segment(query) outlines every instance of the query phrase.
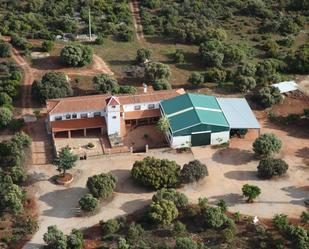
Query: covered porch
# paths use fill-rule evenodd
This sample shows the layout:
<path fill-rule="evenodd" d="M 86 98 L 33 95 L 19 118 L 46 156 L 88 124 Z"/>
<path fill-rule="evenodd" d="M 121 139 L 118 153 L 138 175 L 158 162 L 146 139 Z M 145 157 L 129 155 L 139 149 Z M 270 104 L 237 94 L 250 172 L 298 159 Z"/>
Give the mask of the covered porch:
<path fill-rule="evenodd" d="M 156 124 L 158 121 L 161 115 L 160 110 L 158 109 L 153 109 L 151 110 L 142 110 L 136 111 L 126 112 L 123 117 L 126 126 L 138 126 L 145 125 Z"/>

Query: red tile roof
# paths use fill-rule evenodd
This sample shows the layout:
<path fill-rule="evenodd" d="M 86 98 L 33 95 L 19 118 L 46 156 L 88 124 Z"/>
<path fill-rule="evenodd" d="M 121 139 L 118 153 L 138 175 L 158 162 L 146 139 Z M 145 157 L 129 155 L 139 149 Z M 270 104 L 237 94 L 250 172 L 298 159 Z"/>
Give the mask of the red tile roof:
<path fill-rule="evenodd" d="M 144 118 L 159 117 L 161 116 L 160 110 L 158 109 L 154 109 L 150 110 L 146 110 L 134 111 L 126 112 L 124 118 L 125 120 L 140 119 Z"/>
<path fill-rule="evenodd" d="M 52 133 L 53 132 L 58 132 L 72 130 L 77 130 L 87 128 L 96 128 L 105 127 L 106 125 L 105 118 L 103 117 L 95 117 L 93 118 L 77 119 L 65 120 L 59 121 L 55 121 L 51 122 Z"/>
<path fill-rule="evenodd" d="M 88 111 L 101 110 L 106 107 L 106 99 L 112 97 L 109 95 L 93 95 L 72 97 L 57 99 L 46 100 L 47 112 L 50 114 L 64 113 L 75 112 Z M 117 97 L 121 105 L 129 104 L 151 102 L 155 102 L 171 98 L 185 93 L 184 89 L 175 89 L 171 90 L 167 90 L 157 91 L 132 95 L 118 95 Z"/>

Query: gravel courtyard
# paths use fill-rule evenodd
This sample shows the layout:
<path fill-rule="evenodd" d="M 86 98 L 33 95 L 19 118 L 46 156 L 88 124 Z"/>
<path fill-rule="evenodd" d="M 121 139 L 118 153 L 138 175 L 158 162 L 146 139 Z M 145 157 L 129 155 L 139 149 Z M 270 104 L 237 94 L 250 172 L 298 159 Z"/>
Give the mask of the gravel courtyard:
<path fill-rule="evenodd" d="M 229 148 L 225 149 L 212 149 L 208 147 L 193 148 L 192 153 L 177 154 L 162 150 L 153 151 L 147 154 L 159 158 L 167 158 L 171 160 L 176 160 L 180 165 L 197 158 L 207 165 L 210 175 L 200 182 L 195 184 L 185 186 L 180 191 L 184 192 L 192 202 L 197 202 L 198 197 L 207 197 L 211 203 L 215 203 L 220 199 L 226 200 L 229 206 L 229 210 L 234 212 L 238 211 L 244 214 L 270 218 L 277 213 L 284 213 L 292 217 L 298 217 L 302 211 L 306 210 L 304 200 L 309 197 L 309 168 L 307 164 L 309 147 L 308 138 L 302 131 L 290 129 L 288 133 L 265 123 L 262 132 L 275 132 L 283 142 L 283 148 L 279 156 L 288 162 L 290 166 L 287 176 L 277 179 L 261 181 L 256 176 L 256 169 L 258 161 L 254 160 L 251 149 L 256 133 L 251 133 L 244 139 L 233 139 Z M 133 184 L 130 175 L 130 170 L 134 161 L 142 159 L 146 155 L 133 154 L 135 155 L 116 155 L 109 157 L 79 161 L 77 166 L 72 172 L 75 178 L 74 182 L 68 187 L 54 185 L 49 178 L 58 173 L 52 165 L 33 166 L 30 173 L 33 184 L 32 190 L 38 200 L 40 229 L 24 248 L 39 248 L 42 243 L 42 238 L 49 225 L 56 225 L 65 232 L 69 232 L 73 228 L 82 228 L 96 224 L 102 219 L 107 219 L 130 213 L 148 204 L 153 193 Z M 110 172 L 118 176 L 118 184 L 116 192 L 112 199 L 103 204 L 99 212 L 91 217 L 77 217 L 78 199 L 88 191 L 85 186 L 88 177 L 103 172 Z M 241 195 L 241 187 L 247 183 L 258 185 L 262 189 L 262 193 L 253 204 L 247 204 Z"/>

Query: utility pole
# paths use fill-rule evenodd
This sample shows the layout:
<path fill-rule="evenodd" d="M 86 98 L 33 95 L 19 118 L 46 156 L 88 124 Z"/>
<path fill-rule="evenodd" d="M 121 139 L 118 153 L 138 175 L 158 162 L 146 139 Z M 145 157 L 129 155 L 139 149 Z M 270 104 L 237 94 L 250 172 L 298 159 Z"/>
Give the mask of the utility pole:
<path fill-rule="evenodd" d="M 91 29 L 91 18 L 90 5 L 89 6 L 89 15 L 88 19 L 89 21 L 88 26 L 89 24 L 89 36 L 90 42 L 92 38 Z"/>

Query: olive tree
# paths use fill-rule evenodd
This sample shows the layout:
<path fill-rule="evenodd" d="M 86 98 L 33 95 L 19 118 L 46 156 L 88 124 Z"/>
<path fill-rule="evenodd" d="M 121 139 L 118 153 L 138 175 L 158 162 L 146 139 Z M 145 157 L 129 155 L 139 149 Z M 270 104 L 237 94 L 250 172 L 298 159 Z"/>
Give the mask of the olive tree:
<path fill-rule="evenodd" d="M 289 166 L 288 165 L 284 160 L 280 159 L 276 159 L 271 157 L 266 157 L 268 158 L 263 158 L 260 162 L 257 168 L 259 177 L 265 179 L 269 179 L 275 176 L 280 176 L 286 173 L 288 169 Z"/>
<path fill-rule="evenodd" d="M 94 77 L 92 81 L 93 81 L 93 85 L 95 89 L 101 93 L 118 93 L 120 89 L 119 85 L 117 80 L 110 75 L 106 74 L 101 74 L 99 75 Z"/>
<path fill-rule="evenodd" d="M 167 200 L 174 202 L 177 208 L 181 209 L 185 208 L 188 204 L 188 199 L 186 195 L 173 189 L 168 189 L 165 188 L 158 190 L 156 194 L 152 196 L 152 201 L 157 202 L 158 202 L 164 199 Z"/>
<path fill-rule="evenodd" d="M 282 96 L 278 88 L 274 87 L 262 87 L 258 92 L 256 98 L 257 99 L 259 104 L 266 108 L 266 107 L 270 107 L 275 104 L 280 103 L 282 100 Z"/>
<path fill-rule="evenodd" d="M 198 87 L 203 85 L 204 81 L 204 75 L 198 72 L 194 72 L 189 76 L 188 81 L 188 82 L 192 84 L 193 86 Z"/>
<path fill-rule="evenodd" d="M 60 57 L 61 62 L 65 65 L 75 67 L 81 67 L 92 63 L 93 59 L 93 51 L 91 47 L 78 44 L 73 44 L 65 47 L 61 50 Z"/>
<path fill-rule="evenodd" d="M 180 178 L 180 167 L 175 161 L 171 161 L 166 159 L 157 159 L 153 157 L 147 157 L 142 160 L 135 162 L 131 171 L 132 176 L 134 180 L 143 185 L 150 188 L 155 189 L 168 188 L 172 188 L 178 186 Z"/>
<path fill-rule="evenodd" d="M 275 134 L 271 133 L 266 133 L 264 134 L 263 134 L 254 141 L 253 146 L 253 150 L 255 154 L 255 156 L 260 158 L 267 157 L 271 156 L 274 152 L 275 153 L 279 152 L 282 146 L 282 144 L 281 140 L 278 139 Z"/>
<path fill-rule="evenodd" d="M 259 187 L 254 185 L 245 184 L 244 186 L 243 184 L 242 190 L 243 196 L 248 198 L 247 201 L 248 202 L 250 203 L 254 201 L 254 199 L 256 199 L 261 193 L 261 191 Z"/>
<path fill-rule="evenodd" d="M 0 107 L 0 129 L 3 129 L 7 127 L 10 123 L 12 119 L 13 115 L 10 109 L 9 109 L 5 107 Z"/>
<path fill-rule="evenodd" d="M 137 55 L 135 60 L 137 64 L 144 63 L 150 60 L 151 56 L 152 53 L 150 49 L 145 48 L 141 48 L 137 50 Z"/>
<path fill-rule="evenodd" d="M 168 131 L 169 127 L 170 126 L 169 121 L 167 117 L 161 117 L 158 122 L 156 126 L 156 127 L 158 130 L 159 131 L 162 133 L 164 133 Z"/>
<path fill-rule="evenodd" d="M 42 42 L 42 50 L 46 52 L 48 52 L 52 51 L 52 50 L 54 46 L 54 42 L 50 40 L 46 40 Z"/>
<path fill-rule="evenodd" d="M 46 244 L 48 249 L 67 249 L 67 238 L 62 231 L 57 228 L 57 226 L 53 225 L 55 226 L 49 226 L 47 232 L 43 235 L 43 239 Z"/>
<path fill-rule="evenodd" d="M 57 167 L 57 171 L 59 171 L 62 176 L 65 176 L 67 170 L 72 169 L 75 165 L 76 162 L 78 158 L 78 156 L 73 154 L 68 146 L 62 148 L 61 149 L 56 157 L 54 161 L 54 165 Z"/>
<path fill-rule="evenodd" d="M 221 208 L 217 207 L 207 207 L 202 210 L 202 216 L 206 227 L 211 228 L 219 228 L 221 227 L 227 222 L 228 218 L 222 211 Z"/>
<path fill-rule="evenodd" d="M 167 81 L 171 75 L 171 71 L 168 65 L 162 64 L 164 63 L 154 62 L 150 62 L 152 63 L 148 63 L 145 69 L 145 80 L 150 82 L 153 84 L 161 80 L 165 80 Z"/>
<path fill-rule="evenodd" d="M 104 199 L 108 198 L 113 192 L 115 190 L 116 186 L 117 180 L 115 176 L 111 174 L 106 174 L 102 173 L 102 174 L 92 176 L 88 178 L 87 183 L 87 187 L 92 195 L 97 198 Z"/>
<path fill-rule="evenodd" d="M 11 54 L 12 46 L 8 43 L 1 40 L 0 41 L 0 58 L 12 57 L 11 56 Z"/>
<path fill-rule="evenodd" d="M 176 244 L 175 249 L 197 249 L 198 247 L 197 241 L 196 243 L 193 239 L 192 239 L 188 237 L 179 237 L 181 238 L 176 238 Z"/>
<path fill-rule="evenodd" d="M 238 90 L 245 93 L 255 88 L 256 86 L 256 82 L 254 78 L 254 77 L 239 75 L 235 80 L 235 84 Z"/>
<path fill-rule="evenodd" d="M 206 165 L 202 163 L 198 160 L 193 160 L 186 164 L 185 163 L 183 167 L 181 170 L 181 175 L 182 183 L 189 183 L 196 182 L 202 179 L 206 176 L 208 176 L 208 171 Z"/>
<path fill-rule="evenodd" d="M 81 209 L 82 210 L 86 212 L 91 212 L 97 209 L 99 204 L 99 202 L 97 198 L 93 197 L 94 196 L 90 194 L 86 194 L 79 200 L 79 204 Z"/>

